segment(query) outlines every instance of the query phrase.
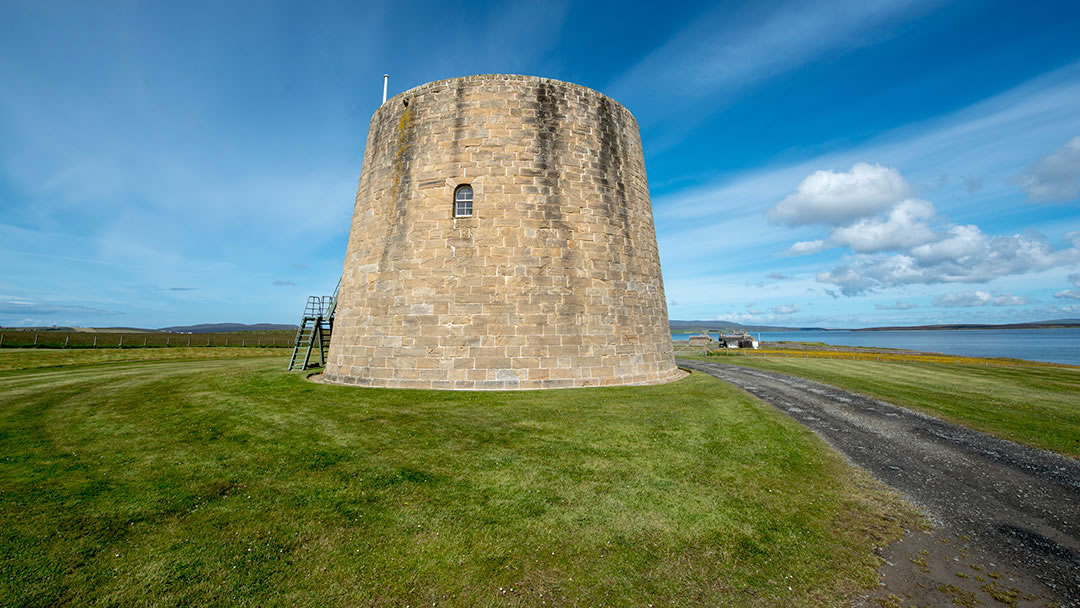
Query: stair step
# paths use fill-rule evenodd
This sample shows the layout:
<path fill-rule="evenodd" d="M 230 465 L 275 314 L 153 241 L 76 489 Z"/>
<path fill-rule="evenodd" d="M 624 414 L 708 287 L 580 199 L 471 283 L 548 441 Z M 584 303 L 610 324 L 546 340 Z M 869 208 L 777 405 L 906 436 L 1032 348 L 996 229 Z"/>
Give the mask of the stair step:
<path fill-rule="evenodd" d="M 289 370 L 306 368 L 311 362 L 313 354 L 317 357 L 317 363 L 325 364 L 327 351 L 333 330 L 334 311 L 340 285 L 340 280 L 331 297 L 311 297 L 303 312 L 294 343 L 294 348 L 290 361 Z"/>

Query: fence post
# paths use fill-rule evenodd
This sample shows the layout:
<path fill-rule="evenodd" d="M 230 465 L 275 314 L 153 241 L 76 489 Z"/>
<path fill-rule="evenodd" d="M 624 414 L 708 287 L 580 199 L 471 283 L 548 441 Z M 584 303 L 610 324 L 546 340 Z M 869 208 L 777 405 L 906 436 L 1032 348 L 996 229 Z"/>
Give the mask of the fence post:
<path fill-rule="evenodd" d="M 225 345 L 227 348 L 229 341 L 228 337 L 227 336 L 225 339 Z"/>
<path fill-rule="evenodd" d="M 210 345 L 210 337 L 208 337 L 206 346 L 209 347 Z"/>
<path fill-rule="evenodd" d="M 242 339 L 242 347 L 245 347 L 246 345 L 246 339 Z"/>
<path fill-rule="evenodd" d="M 122 336 L 121 334 L 118 348 L 123 348 L 123 334 Z"/>
<path fill-rule="evenodd" d="M 94 337 L 93 346 L 95 349 L 97 346 L 98 336 L 97 338 L 96 334 Z"/>
<path fill-rule="evenodd" d="M 65 336 L 65 339 L 64 348 L 67 348 L 69 344 L 70 336 Z"/>
<path fill-rule="evenodd" d="M 170 346 L 171 338 L 171 336 L 167 336 L 167 340 L 166 347 Z"/>
<path fill-rule="evenodd" d="M 144 336 L 144 346 L 143 344 L 144 348 L 147 344 L 147 337 Z"/>
<path fill-rule="evenodd" d="M 259 338 L 257 344 L 258 347 L 261 347 L 261 338 Z M 2 343 L 1 341 L 0 343 Z"/>
<path fill-rule="evenodd" d="M 187 340 L 187 345 L 189 348 L 191 344 L 191 340 L 190 335 Z"/>
<path fill-rule="evenodd" d="M 1 332 L 0 334 L 0 347 L 2 347 L 3 343 L 4 336 Z"/>
<path fill-rule="evenodd" d="M 36 346 L 38 343 L 38 334 L 35 334 L 34 339 L 34 345 Z"/>

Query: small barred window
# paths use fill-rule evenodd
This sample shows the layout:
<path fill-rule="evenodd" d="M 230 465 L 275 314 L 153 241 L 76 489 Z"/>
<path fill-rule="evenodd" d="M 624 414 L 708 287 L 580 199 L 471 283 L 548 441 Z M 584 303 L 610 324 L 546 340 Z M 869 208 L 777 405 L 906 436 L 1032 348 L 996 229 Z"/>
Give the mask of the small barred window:
<path fill-rule="evenodd" d="M 469 185 L 461 185 L 455 190 L 454 203 L 454 217 L 471 217 L 473 214 L 473 188 Z"/>

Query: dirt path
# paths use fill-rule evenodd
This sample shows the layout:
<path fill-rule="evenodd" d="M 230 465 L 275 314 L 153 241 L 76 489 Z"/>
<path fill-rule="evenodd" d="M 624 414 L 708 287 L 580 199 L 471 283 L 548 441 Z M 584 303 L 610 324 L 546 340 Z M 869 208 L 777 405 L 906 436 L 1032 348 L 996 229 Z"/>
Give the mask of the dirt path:
<path fill-rule="evenodd" d="M 878 400 L 800 378 L 727 364 L 679 359 L 679 366 L 704 372 L 731 383 L 772 404 L 815 432 L 848 458 L 926 509 L 937 529 L 930 535 L 915 531 L 885 554 L 884 587 L 874 600 L 882 606 L 953 605 L 1080 606 L 1080 463 L 1052 453 L 1025 447 Z"/>

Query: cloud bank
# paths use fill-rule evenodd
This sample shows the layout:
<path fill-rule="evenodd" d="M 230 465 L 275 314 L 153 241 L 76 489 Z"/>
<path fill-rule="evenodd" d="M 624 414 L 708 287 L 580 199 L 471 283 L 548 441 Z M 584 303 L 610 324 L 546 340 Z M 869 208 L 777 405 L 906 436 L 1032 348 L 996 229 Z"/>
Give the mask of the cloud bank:
<path fill-rule="evenodd" d="M 934 305 L 940 307 L 970 307 L 993 306 L 1017 306 L 1024 305 L 1029 302 L 1024 298 L 1008 294 L 1001 294 L 993 295 L 985 291 L 973 291 L 971 292 L 950 293 L 934 299 Z"/>
<path fill-rule="evenodd" d="M 828 238 L 796 242 L 786 251 L 787 255 L 810 254 L 829 248 L 844 248 L 849 252 L 843 263 L 816 276 L 818 282 L 835 285 L 843 295 L 854 296 L 890 287 L 915 284 L 984 283 L 998 278 L 1080 263 L 1080 233 L 1066 234 L 1066 247 L 1056 248 L 1038 234 L 987 235 L 977 226 L 951 224 L 938 215 L 934 205 L 928 201 L 909 197 L 914 190 L 897 169 L 860 162 L 846 172 L 816 171 L 802 181 L 795 192 L 768 211 L 769 220 L 795 226 L 810 224 L 833 226 Z M 939 298 L 939 306 L 984 305 L 1016 305 L 1016 301 L 985 299 L 969 294 L 967 298 Z M 977 301 L 983 304 L 958 304 Z"/>
<path fill-rule="evenodd" d="M 909 310 L 917 307 L 917 305 L 912 303 L 906 303 L 898 300 L 893 304 L 875 304 L 875 308 L 878 310 L 896 310 L 900 311 Z"/>

